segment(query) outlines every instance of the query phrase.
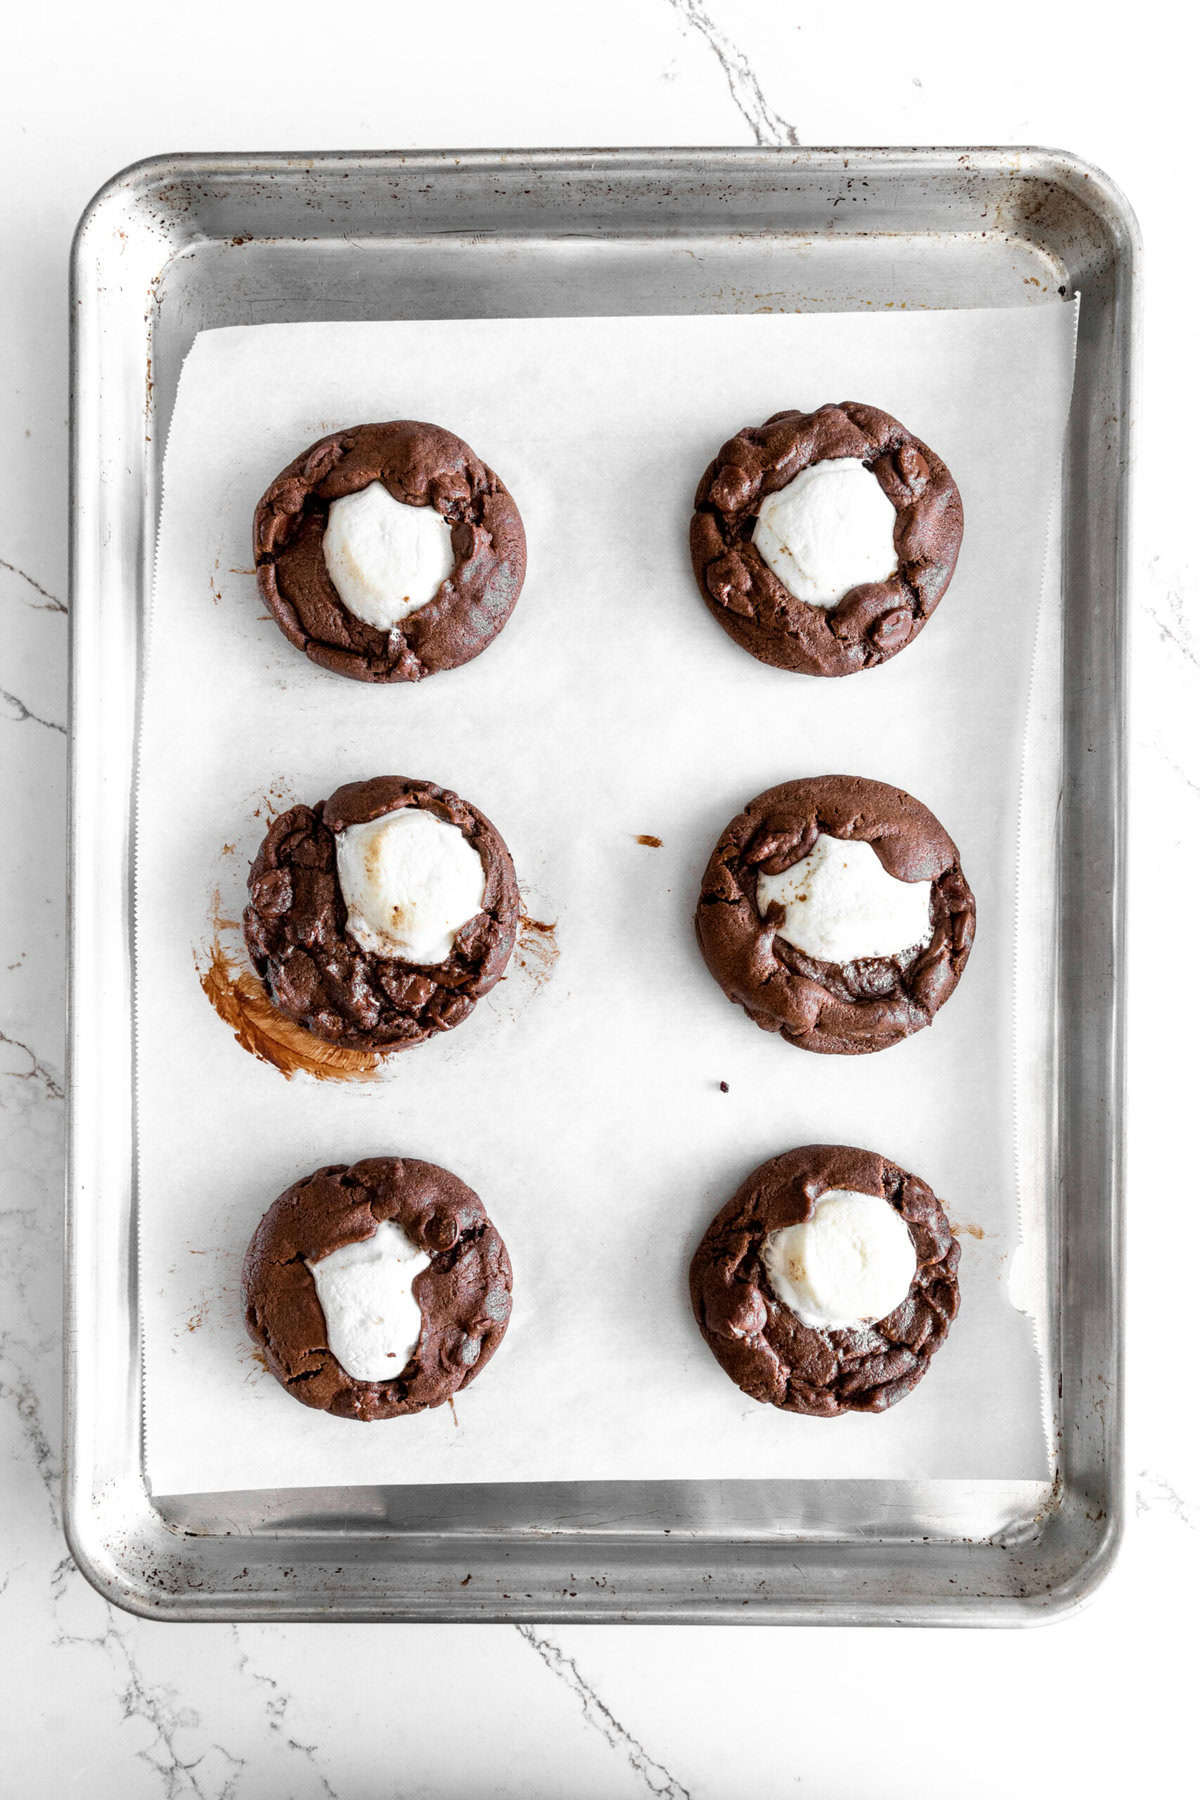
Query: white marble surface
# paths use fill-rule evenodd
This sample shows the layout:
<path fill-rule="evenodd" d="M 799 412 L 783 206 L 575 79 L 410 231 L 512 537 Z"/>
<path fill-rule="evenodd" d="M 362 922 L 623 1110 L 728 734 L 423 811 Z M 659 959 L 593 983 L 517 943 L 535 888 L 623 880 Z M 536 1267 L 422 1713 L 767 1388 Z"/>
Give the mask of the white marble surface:
<path fill-rule="evenodd" d="M 1200 1587 L 1200 1483 L 1193 1397 L 1167 1369 L 1192 1366 L 1200 1203 L 1180 1143 L 1194 1102 L 1195 1036 L 1178 1012 L 1192 1000 L 1188 953 L 1200 866 L 1200 643 L 1189 408 L 1196 400 L 1190 221 L 1194 51 L 1177 32 L 1162 58 L 1164 7 L 1142 7 L 1132 31 L 1119 16 L 1051 5 L 1029 17 L 980 8 L 929 13 L 863 0 L 853 10 L 822 0 L 612 0 L 600 10 L 557 0 L 464 1 L 446 13 L 363 0 L 353 11 L 217 2 L 199 10 L 69 3 L 25 10 L 6 34 L 4 251 L 0 267 L 3 505 L 0 509 L 0 726 L 8 819 L 0 891 L 0 1610 L 6 1647 L 0 1791 L 18 1796 L 290 1796 L 815 1796 L 1114 1793 L 1185 1779 L 1195 1683 L 1190 1618 Z M 1036 1632 L 974 1633 L 150 1625 L 110 1610 L 73 1570 L 61 1538 L 58 1498 L 66 588 L 66 259 L 72 224 L 94 188 L 119 165 L 157 150 L 610 143 L 770 143 L 1060 143 L 1104 165 L 1131 194 L 1148 243 L 1135 618 L 1129 1299 L 1129 1533 L 1115 1572 L 1080 1616 Z"/>

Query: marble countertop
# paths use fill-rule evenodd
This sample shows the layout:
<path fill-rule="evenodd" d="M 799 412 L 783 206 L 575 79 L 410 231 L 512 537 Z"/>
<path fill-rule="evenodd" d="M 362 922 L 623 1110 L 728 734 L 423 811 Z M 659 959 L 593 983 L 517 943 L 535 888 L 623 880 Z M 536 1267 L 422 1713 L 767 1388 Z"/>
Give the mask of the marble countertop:
<path fill-rule="evenodd" d="M 1185 1755 L 1194 1684 L 1188 1612 L 1200 1588 L 1200 1460 L 1192 1400 L 1174 1372 L 1194 1359 L 1188 1293 L 1200 1246 L 1200 1207 L 1175 1145 L 1196 1086 L 1191 1032 L 1178 1015 L 1188 976 L 1176 953 L 1164 965 L 1157 939 L 1190 930 L 1200 869 L 1200 653 L 1191 445 L 1178 423 L 1196 397 L 1189 286 L 1197 256 L 1188 229 L 1193 57 L 1161 57 L 1160 34 L 1091 28 L 1076 8 L 1042 7 L 1035 21 L 963 9 L 951 29 L 872 0 L 849 10 L 825 0 L 611 0 L 601 13 L 563 0 L 462 1 L 448 17 L 369 1 L 339 16 L 303 0 L 287 10 L 215 0 L 201 15 L 114 2 L 103 8 L 25 9 L 6 50 L 7 253 L 0 265 L 3 493 L 0 521 L 0 727 L 8 811 L 0 968 L 0 1595 L 7 1651 L 2 1790 L 22 1797 L 261 1796 L 641 1796 L 910 1795 L 1109 1794 L 1163 1783 Z M 160 150 L 484 145 L 1054 143 L 1099 163 L 1127 189 L 1148 247 L 1134 608 L 1128 1349 L 1129 1525 L 1117 1568 L 1081 1614 L 1038 1631 L 973 1633 L 513 1627 L 179 1626 L 144 1623 L 108 1607 L 75 1571 L 63 1543 L 59 1502 L 67 587 L 67 252 L 74 221 L 97 185 L 122 164 Z"/>

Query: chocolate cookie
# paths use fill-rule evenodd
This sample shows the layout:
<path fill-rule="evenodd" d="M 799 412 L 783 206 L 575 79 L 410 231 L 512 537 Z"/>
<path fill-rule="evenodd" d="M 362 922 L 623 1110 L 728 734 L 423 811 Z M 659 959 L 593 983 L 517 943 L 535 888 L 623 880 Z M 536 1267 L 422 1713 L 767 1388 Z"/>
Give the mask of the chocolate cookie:
<path fill-rule="evenodd" d="M 281 1012 L 327 1042 L 368 1050 L 399 1050 L 459 1024 L 501 977 L 515 945 L 520 899 L 510 855 L 499 833 L 483 814 L 454 794 L 427 782 L 393 776 L 347 784 L 317 806 L 296 806 L 273 822 L 251 866 L 243 921 L 246 946 L 274 1004 Z"/>
<path fill-rule="evenodd" d="M 259 590 L 288 640 L 318 664 L 338 674 L 370 682 L 414 681 L 473 660 L 503 628 L 519 597 L 526 569 L 525 534 L 515 502 L 497 475 L 457 436 L 435 425 L 408 420 L 355 426 L 323 438 L 303 452 L 276 477 L 257 505 L 254 521 L 254 554 Z M 366 510 L 357 524 L 337 512 L 353 495 L 352 511 Z M 345 594 L 365 593 L 367 604 L 348 604 Z M 409 581 L 424 582 L 425 592 L 412 592 Z"/>
<path fill-rule="evenodd" d="M 911 1391 L 922 1378 L 958 1311 L 958 1246 L 939 1201 L 921 1180 L 872 1152 L 855 1148 L 820 1145 L 794 1149 L 759 1166 L 709 1225 L 690 1265 L 690 1290 L 695 1317 L 711 1350 L 729 1377 L 751 1398 L 794 1412 L 827 1417 L 848 1411 L 882 1412 Z M 885 1317 L 832 1324 L 806 1323 L 800 1312 L 817 1304 L 812 1291 L 823 1284 L 826 1296 L 847 1280 L 872 1285 L 893 1304 Z M 837 1214 L 828 1207 L 847 1209 L 851 1231 L 876 1231 L 893 1279 L 891 1288 L 855 1255 L 843 1261 L 837 1256 Z"/>
<path fill-rule="evenodd" d="M 785 783 L 758 796 L 726 827 L 708 863 L 694 920 L 707 967 L 724 991 L 758 1025 L 809 1051 L 846 1054 L 881 1050 L 927 1025 L 957 986 L 974 940 L 975 903 L 950 837 L 930 811 L 902 790 L 858 777 L 828 776 Z"/>
<path fill-rule="evenodd" d="M 776 413 L 760 427 L 744 429 L 726 443 L 700 479 L 690 537 L 694 572 L 705 603 L 732 638 L 756 657 L 776 667 L 821 676 L 840 676 L 884 662 L 916 637 L 950 583 L 962 539 L 963 513 L 958 488 L 940 458 L 890 415 L 873 407 L 847 401 L 809 413 L 793 410 Z"/>
<path fill-rule="evenodd" d="M 243 1270 L 243 1299 L 247 1328 L 277 1380 L 303 1404 L 345 1417 L 371 1421 L 415 1413 L 441 1404 L 476 1378 L 501 1343 L 511 1313 L 512 1270 L 505 1246 L 477 1195 L 458 1178 L 439 1166 L 413 1159 L 379 1158 L 324 1168 L 290 1186 L 265 1213 L 247 1249 Z M 349 1372 L 330 1344 L 359 1372 Z"/>

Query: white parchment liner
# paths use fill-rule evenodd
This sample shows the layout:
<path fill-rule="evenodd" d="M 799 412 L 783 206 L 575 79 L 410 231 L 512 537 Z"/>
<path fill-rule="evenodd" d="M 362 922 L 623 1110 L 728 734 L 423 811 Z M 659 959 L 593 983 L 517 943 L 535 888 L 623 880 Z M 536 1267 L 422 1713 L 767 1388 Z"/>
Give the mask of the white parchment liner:
<path fill-rule="evenodd" d="M 1056 641 L 1061 447 L 1073 369 L 1074 308 L 1045 302 L 1020 310 L 947 313 L 456 321 L 251 327 L 201 333 L 184 366 L 169 442 L 144 700 L 137 851 L 139 1246 L 150 1484 L 159 1493 L 343 1483 L 734 1477 L 1040 1478 L 1047 1472 L 1045 1368 L 1010 1279 L 1021 1248 L 1019 1300 L 1035 1314 L 1044 1295 L 1045 1038 L 1057 735 L 1054 668 L 1030 697 L 1038 612 L 1043 650 Z M 267 810 L 379 772 L 425 777 L 462 792 L 493 818 L 512 850 L 529 913 L 556 931 L 528 933 L 510 978 L 453 1034 L 398 1058 L 382 1082 L 289 1081 L 242 1049 L 201 992 L 214 912 L 235 918 Z M 817 1057 L 760 1032 L 724 999 L 699 960 L 690 923 L 701 871 L 720 828 L 750 797 L 780 780 L 825 772 L 858 773 L 907 787 L 935 811 L 957 842 L 980 908 L 977 943 L 959 990 L 928 1032 L 874 1057 Z M 685 545 L 695 483 L 712 452 L 741 425 L 828 400 L 861 399 L 891 410 L 947 460 L 964 494 L 967 534 L 953 586 L 918 642 L 880 670 L 832 682 L 763 667 L 724 636 L 696 595 Z M 867 1145 L 927 1178 L 962 1231 L 962 1314 L 922 1386 L 887 1415 L 809 1421 L 752 1403 L 727 1381 L 700 1338 L 687 1305 L 686 1265 L 706 1221 L 758 1161 L 813 1140 Z M 514 1324 L 491 1366 L 451 1409 L 366 1427 L 301 1408 L 263 1371 L 243 1333 L 238 1294 L 241 1254 L 260 1213 L 284 1186 L 317 1166 L 388 1152 L 441 1161 L 478 1190 L 507 1241 L 515 1268 Z M 311 667 L 263 616 L 249 564 L 253 503 L 275 472 L 311 440 L 341 425 L 394 417 L 430 418 L 462 434 L 513 489 L 529 531 L 529 581 L 509 626 L 475 663 L 412 688 L 357 685 Z"/>

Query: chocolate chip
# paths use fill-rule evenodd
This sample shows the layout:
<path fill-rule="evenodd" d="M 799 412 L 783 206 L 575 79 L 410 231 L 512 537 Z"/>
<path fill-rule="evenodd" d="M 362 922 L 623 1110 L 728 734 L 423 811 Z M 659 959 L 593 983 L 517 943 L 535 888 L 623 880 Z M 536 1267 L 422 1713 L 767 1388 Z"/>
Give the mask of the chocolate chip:
<path fill-rule="evenodd" d="M 764 1297 L 756 1286 L 741 1285 L 738 1291 L 731 1295 L 723 1321 L 729 1335 L 741 1338 L 758 1336 L 767 1322 L 767 1307 Z"/>
<path fill-rule="evenodd" d="M 444 1253 L 453 1247 L 459 1236 L 458 1224 L 454 1217 L 445 1214 L 431 1213 L 426 1216 L 421 1225 L 421 1236 L 423 1241 L 432 1252 Z"/>
<path fill-rule="evenodd" d="M 871 628 L 870 635 L 872 642 L 879 648 L 890 652 L 904 642 L 913 631 L 913 614 L 906 608 L 889 611 L 876 620 Z"/>
<path fill-rule="evenodd" d="M 902 445 L 896 454 L 896 464 L 899 472 L 906 485 L 914 497 L 918 497 L 925 489 L 929 480 L 929 466 L 914 444 L 910 442 Z"/>
<path fill-rule="evenodd" d="M 744 469 L 731 465 L 724 465 L 718 471 L 711 484 L 710 493 L 713 503 L 723 511 L 734 512 L 749 502 L 755 485 L 753 477 Z"/>
<path fill-rule="evenodd" d="M 287 870 L 274 870 L 266 873 L 258 885 L 255 897 L 257 910 L 269 918 L 274 918 L 288 911 L 292 904 L 293 892 L 291 878 Z"/>

